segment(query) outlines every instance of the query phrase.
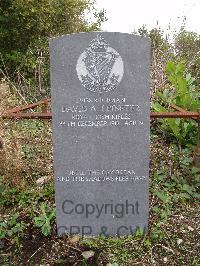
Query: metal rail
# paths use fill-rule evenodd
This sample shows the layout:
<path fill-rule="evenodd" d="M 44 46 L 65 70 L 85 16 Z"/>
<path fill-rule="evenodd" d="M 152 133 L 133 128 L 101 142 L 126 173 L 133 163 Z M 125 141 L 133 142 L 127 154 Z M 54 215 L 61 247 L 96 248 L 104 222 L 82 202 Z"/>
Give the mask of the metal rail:
<path fill-rule="evenodd" d="M 13 113 L 9 111 L 6 113 L 1 115 L 1 118 L 6 119 L 42 119 L 47 120 L 52 118 L 52 113 L 50 112 L 32 112 L 24 113 L 18 112 L 20 113 Z M 197 112 L 158 112 L 151 112 L 150 114 L 150 118 L 154 119 L 155 118 L 190 118 L 195 120 L 198 119 L 199 115 L 199 113 Z"/>
<path fill-rule="evenodd" d="M 7 115 L 8 114 L 13 113 L 17 113 L 25 110 L 32 109 L 33 109 L 41 105 L 47 105 L 51 100 L 51 98 L 46 98 L 48 99 L 44 99 L 35 103 L 30 104 L 22 105 L 18 107 L 12 108 L 6 111 L 6 112 L 2 117 Z"/>
<path fill-rule="evenodd" d="M 18 107 L 12 108 L 0 115 L 0 118 L 5 119 L 35 119 L 48 120 L 52 119 L 52 113 L 48 111 L 48 106 L 51 101 L 51 98 L 47 98 L 32 104 L 24 105 Z M 198 124 L 198 138 L 197 147 L 194 156 L 194 164 L 195 166 L 200 168 L 200 111 L 196 112 L 191 112 L 184 110 L 184 109 L 173 104 L 171 104 L 170 107 L 177 111 L 173 112 L 152 112 L 150 113 L 150 117 L 151 119 L 162 118 L 183 118 L 187 119 L 189 118 L 195 120 Z M 36 112 L 32 111 L 37 107 L 41 107 L 41 112 Z M 23 112 L 23 111 L 31 110 L 31 112 Z"/>
<path fill-rule="evenodd" d="M 51 112 L 47 112 L 47 107 L 49 103 L 51 102 L 51 98 L 47 98 L 32 104 L 24 105 L 18 107 L 12 108 L 8 110 L 0 116 L 1 118 L 6 119 L 42 119 L 47 120 L 52 118 L 52 114 Z M 154 119 L 155 118 L 190 118 L 196 120 L 200 119 L 200 115 L 199 112 L 190 112 L 183 109 L 173 104 L 169 105 L 174 109 L 177 111 L 175 112 L 151 112 L 150 114 L 150 118 Z M 21 112 L 33 109 L 34 109 L 39 106 L 47 106 L 41 111 L 43 112 Z"/>

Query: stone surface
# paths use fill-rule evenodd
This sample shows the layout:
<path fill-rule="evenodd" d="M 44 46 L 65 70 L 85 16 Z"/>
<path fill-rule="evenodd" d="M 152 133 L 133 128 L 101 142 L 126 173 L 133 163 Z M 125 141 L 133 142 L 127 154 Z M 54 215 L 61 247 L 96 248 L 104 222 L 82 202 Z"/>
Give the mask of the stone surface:
<path fill-rule="evenodd" d="M 39 186 L 41 186 L 45 184 L 49 181 L 50 181 L 51 177 L 49 176 L 43 176 L 41 177 L 36 180 L 36 184 Z"/>
<path fill-rule="evenodd" d="M 91 250 L 92 251 L 86 251 L 82 252 L 82 255 L 86 260 L 94 256 L 95 252 Z"/>
<path fill-rule="evenodd" d="M 53 125 L 54 167 L 56 190 L 57 226 L 59 235 L 65 233 L 87 235 L 128 235 L 133 233 L 138 227 L 147 229 L 148 221 L 148 183 L 149 161 L 149 134 L 150 120 L 149 107 L 150 103 L 149 80 L 150 45 L 149 39 L 122 33 L 94 32 L 68 35 L 50 39 L 51 78 Z"/>

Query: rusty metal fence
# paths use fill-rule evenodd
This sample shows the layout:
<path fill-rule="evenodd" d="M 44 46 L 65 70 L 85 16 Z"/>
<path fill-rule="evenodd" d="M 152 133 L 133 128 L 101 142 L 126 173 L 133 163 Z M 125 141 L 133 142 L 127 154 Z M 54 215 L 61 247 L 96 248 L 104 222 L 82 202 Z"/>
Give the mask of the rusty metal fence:
<path fill-rule="evenodd" d="M 51 98 L 47 98 L 47 99 L 42 100 L 32 104 L 24 105 L 10 109 L 4 112 L 1 116 L 4 119 L 9 119 L 13 118 L 20 119 L 51 119 L 52 117 L 52 113 L 47 111 L 48 110 L 48 106 L 51 102 Z M 196 120 L 200 119 L 200 113 L 198 112 L 190 112 L 183 109 L 175 105 L 171 104 L 170 106 L 175 110 L 177 111 L 173 112 L 161 112 L 163 113 L 157 112 L 151 112 L 150 114 L 150 118 L 190 118 Z M 28 112 L 24 113 L 23 111 L 32 110 L 40 106 L 41 106 L 42 108 L 42 112 Z"/>
<path fill-rule="evenodd" d="M 52 98 L 47 98 L 42 100 L 35 103 L 24 105 L 6 110 L 2 115 L 1 113 L 1 118 L 6 119 L 33 119 L 50 120 L 52 117 L 52 113 L 48 110 L 50 105 L 51 99 Z M 183 109 L 173 104 L 169 106 L 175 110 L 174 112 L 152 112 L 150 113 L 150 117 L 151 119 L 162 118 L 189 118 L 194 120 L 197 121 L 198 125 L 198 136 L 197 147 L 194 156 L 194 162 L 195 166 L 200 167 L 200 110 L 197 112 L 190 112 Z M 42 107 L 40 112 L 34 112 L 33 110 L 38 107 Z M 29 112 L 25 112 L 23 111 L 28 111 Z"/>

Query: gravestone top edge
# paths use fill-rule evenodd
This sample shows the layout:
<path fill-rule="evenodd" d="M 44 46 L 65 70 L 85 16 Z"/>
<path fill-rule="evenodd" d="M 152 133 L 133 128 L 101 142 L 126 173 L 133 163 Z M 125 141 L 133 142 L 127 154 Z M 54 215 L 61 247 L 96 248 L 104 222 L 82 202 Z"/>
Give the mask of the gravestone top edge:
<path fill-rule="evenodd" d="M 146 40 L 150 45 L 151 40 L 150 37 L 142 36 L 136 34 L 120 32 L 117 32 L 113 31 L 115 32 L 101 31 L 93 31 L 89 32 L 82 32 L 66 34 L 58 36 L 52 37 L 49 38 L 49 42 L 50 44 L 55 41 L 58 40 L 59 40 L 75 36 L 85 35 L 98 34 L 117 34 L 124 35 L 139 39 Z"/>

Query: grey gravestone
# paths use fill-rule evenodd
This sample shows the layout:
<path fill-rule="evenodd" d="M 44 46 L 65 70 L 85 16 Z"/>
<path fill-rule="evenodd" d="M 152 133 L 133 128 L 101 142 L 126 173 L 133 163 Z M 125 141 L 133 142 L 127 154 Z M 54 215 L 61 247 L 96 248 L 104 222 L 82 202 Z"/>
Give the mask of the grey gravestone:
<path fill-rule="evenodd" d="M 147 229 L 148 219 L 148 183 L 149 161 L 149 135 L 150 121 L 149 106 L 150 100 L 149 79 L 150 44 L 149 39 L 122 33 L 93 32 L 68 35 L 57 38 L 51 38 L 50 44 L 53 128 L 54 162 L 54 167 L 56 191 L 57 225 L 59 236 L 63 233 L 89 235 L 130 235 L 138 228 Z"/>

